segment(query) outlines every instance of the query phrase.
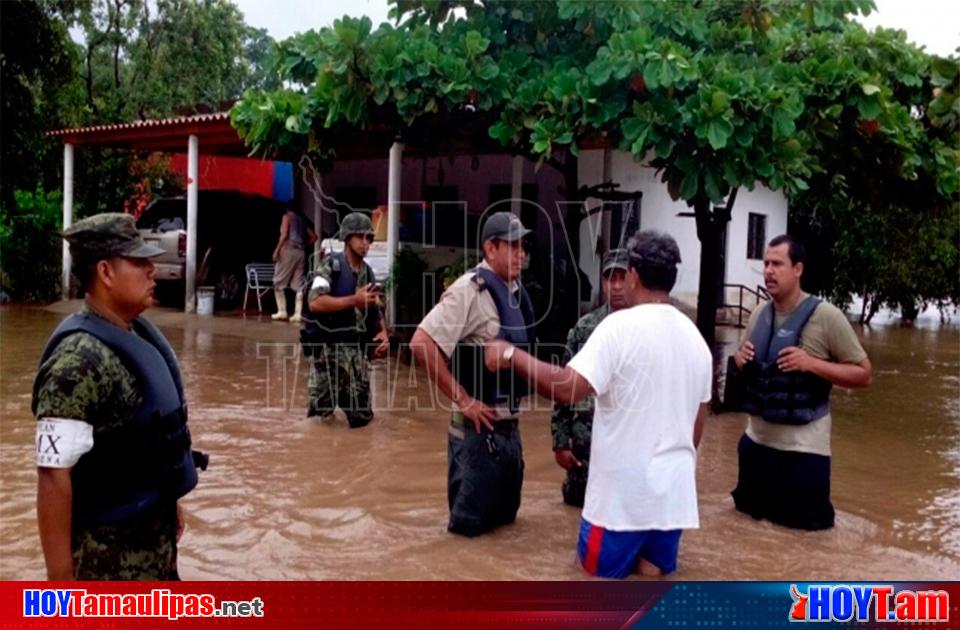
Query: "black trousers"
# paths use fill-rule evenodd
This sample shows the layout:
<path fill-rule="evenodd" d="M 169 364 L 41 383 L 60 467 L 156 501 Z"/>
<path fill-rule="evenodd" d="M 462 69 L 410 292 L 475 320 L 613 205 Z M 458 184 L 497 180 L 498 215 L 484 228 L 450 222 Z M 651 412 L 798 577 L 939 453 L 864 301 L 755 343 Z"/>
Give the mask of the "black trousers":
<path fill-rule="evenodd" d="M 830 500 L 830 456 L 780 450 L 757 444 L 744 433 L 738 445 L 739 465 L 738 483 L 732 494 L 737 509 L 757 519 L 767 519 L 776 524 L 803 530 L 818 530 L 831 528 L 834 524 L 835 512 Z"/>
<path fill-rule="evenodd" d="M 450 532 L 472 537 L 485 533 L 499 526 L 513 522 L 520 507 L 524 465 L 517 420 L 496 421 L 494 432 L 486 429 L 478 433 L 471 424 L 451 424 L 448 439 L 448 498 L 450 513 L 448 528 Z"/>

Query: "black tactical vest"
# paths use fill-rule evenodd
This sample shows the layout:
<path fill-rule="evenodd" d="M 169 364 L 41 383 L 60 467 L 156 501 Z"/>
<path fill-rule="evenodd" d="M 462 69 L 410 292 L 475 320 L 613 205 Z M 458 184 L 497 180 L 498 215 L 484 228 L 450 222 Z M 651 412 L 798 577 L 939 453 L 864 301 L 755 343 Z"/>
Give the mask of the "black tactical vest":
<path fill-rule="evenodd" d="M 810 295 L 776 328 L 773 303 L 765 305 L 758 319 L 750 339 L 754 347 L 754 359 L 743 366 L 744 396 L 743 410 L 771 422 L 782 424 L 803 425 L 825 416 L 830 411 L 829 400 L 832 384 L 825 379 L 808 372 L 782 372 L 777 364 L 777 356 L 782 349 L 792 346 L 799 346 L 802 331 L 821 301 Z"/>
<path fill-rule="evenodd" d="M 134 334 L 89 313 L 77 313 L 66 318 L 53 333 L 41 357 L 41 366 L 65 337 L 78 332 L 86 332 L 97 338 L 119 357 L 125 367 L 133 373 L 140 387 L 143 401 L 133 418 L 123 427 L 106 435 L 96 435 L 93 448 L 81 457 L 72 470 L 74 522 L 85 526 L 120 521 L 153 507 L 162 501 L 174 501 L 194 488 L 198 480 L 187 422 L 187 408 L 183 393 L 182 380 L 174 352 L 162 334 L 145 318 L 139 317 L 133 322 Z M 33 411 L 37 410 L 39 379 L 34 384 Z"/>

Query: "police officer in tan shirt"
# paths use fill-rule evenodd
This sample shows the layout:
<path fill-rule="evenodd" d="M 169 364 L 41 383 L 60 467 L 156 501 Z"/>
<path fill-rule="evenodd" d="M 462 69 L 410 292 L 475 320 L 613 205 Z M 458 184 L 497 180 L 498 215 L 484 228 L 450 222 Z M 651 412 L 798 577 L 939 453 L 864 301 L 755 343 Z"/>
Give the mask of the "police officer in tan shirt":
<path fill-rule="evenodd" d="M 496 338 L 504 338 L 517 345 L 529 347 L 535 341 L 534 316 L 529 297 L 518 280 L 525 256 L 522 240 L 529 232 L 515 215 L 501 211 L 490 216 L 482 231 L 484 261 L 456 280 L 420 324 L 411 341 L 414 358 L 425 367 L 432 382 L 454 405 L 448 439 L 448 497 L 450 512 L 448 531 L 468 536 L 475 536 L 514 521 L 519 508 L 523 476 L 523 459 L 517 420 L 520 400 L 527 392 L 527 385 L 510 370 L 488 371 L 483 364 L 483 343 Z"/>

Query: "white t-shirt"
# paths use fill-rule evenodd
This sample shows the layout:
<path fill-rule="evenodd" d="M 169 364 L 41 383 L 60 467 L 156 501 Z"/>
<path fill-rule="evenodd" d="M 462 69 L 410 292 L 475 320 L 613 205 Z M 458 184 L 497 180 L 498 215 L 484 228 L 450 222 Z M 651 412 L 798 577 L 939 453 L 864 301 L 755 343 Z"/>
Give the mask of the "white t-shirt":
<path fill-rule="evenodd" d="M 692 437 L 699 405 L 710 400 L 712 380 L 712 355 L 694 324 L 673 306 L 665 304 L 644 304 L 610 314 L 600 323 L 579 353 L 567 365 L 588 381 L 597 394 L 591 441 L 590 466 L 583 517 L 592 524 L 616 531 L 698 528 L 699 524 L 695 478 L 696 454 Z"/>

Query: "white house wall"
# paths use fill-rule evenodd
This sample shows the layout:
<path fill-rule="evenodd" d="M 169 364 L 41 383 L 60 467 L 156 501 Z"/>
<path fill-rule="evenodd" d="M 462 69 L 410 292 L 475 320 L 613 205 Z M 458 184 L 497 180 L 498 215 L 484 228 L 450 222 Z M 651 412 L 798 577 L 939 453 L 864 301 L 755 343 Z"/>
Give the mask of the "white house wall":
<path fill-rule="evenodd" d="M 696 305 L 699 278 L 700 250 L 694 218 L 677 216 L 693 211 L 685 202 L 672 200 L 664 183 L 654 169 L 636 161 L 630 153 L 612 150 L 609 160 L 609 179 L 620 184 L 618 191 L 642 191 L 640 228 L 644 230 L 652 229 L 668 233 L 676 239 L 680 248 L 682 259 L 674 292 L 675 297 L 691 305 Z M 766 215 L 766 240 L 786 232 L 788 205 L 785 197 L 782 193 L 759 187 L 751 191 L 740 189 L 727 235 L 726 270 L 725 284 L 742 284 L 752 288 L 762 283 L 762 261 L 747 259 L 748 214 L 752 212 Z M 579 173 L 581 186 L 598 184 L 603 181 L 604 152 L 600 149 L 582 152 Z M 593 245 L 584 241 L 581 246 L 581 267 L 592 279 L 598 272 L 597 262 L 589 253 Z"/>
<path fill-rule="evenodd" d="M 766 230 L 765 239 L 768 243 L 773 237 L 786 233 L 787 227 L 788 205 L 785 197 L 782 193 L 759 187 L 751 191 L 741 190 L 738 194 L 733 211 L 727 237 L 727 284 L 740 284 L 755 290 L 758 285 L 763 285 L 763 267 L 762 260 L 752 260 L 747 258 L 748 213 L 756 213 L 766 216 Z"/>

